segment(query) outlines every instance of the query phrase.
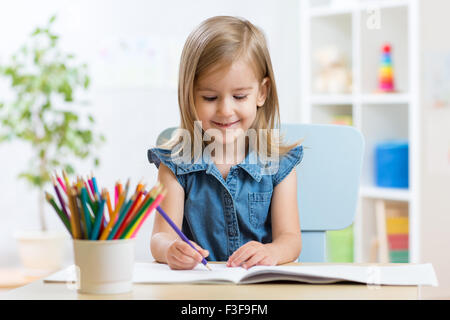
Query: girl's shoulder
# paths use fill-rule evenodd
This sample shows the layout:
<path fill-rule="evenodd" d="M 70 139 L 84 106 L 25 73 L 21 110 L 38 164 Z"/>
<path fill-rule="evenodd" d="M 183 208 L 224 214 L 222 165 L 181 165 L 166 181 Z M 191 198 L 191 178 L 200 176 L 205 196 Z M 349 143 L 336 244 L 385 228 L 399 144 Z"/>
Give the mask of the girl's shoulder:
<path fill-rule="evenodd" d="M 185 180 L 184 176 L 179 174 L 180 173 L 178 169 L 177 163 L 172 154 L 172 150 L 162 148 L 154 147 L 147 150 L 147 157 L 150 163 L 153 163 L 159 169 L 161 163 L 162 163 L 171 170 L 181 185 L 185 188 Z"/>
<path fill-rule="evenodd" d="M 272 176 L 273 183 L 274 187 L 282 181 L 292 170 L 294 168 L 299 165 L 303 158 L 303 145 L 299 145 L 294 147 L 287 152 L 282 156 L 280 158 L 278 162 L 278 167 L 276 171 Z"/>
<path fill-rule="evenodd" d="M 174 166 L 174 162 L 171 158 L 171 151 L 172 150 L 155 147 L 153 148 L 148 149 L 147 154 L 148 159 L 150 163 L 154 163 L 155 164 L 158 169 L 162 161 L 166 166 L 171 167 L 169 166 Z"/>

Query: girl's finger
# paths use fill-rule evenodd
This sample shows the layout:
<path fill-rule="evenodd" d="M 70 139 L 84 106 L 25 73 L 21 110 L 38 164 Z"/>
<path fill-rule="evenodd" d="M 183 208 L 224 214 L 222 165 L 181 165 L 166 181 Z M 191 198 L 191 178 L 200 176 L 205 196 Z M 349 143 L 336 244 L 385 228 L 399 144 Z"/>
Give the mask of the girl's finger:
<path fill-rule="evenodd" d="M 245 244 L 236 250 L 229 258 L 227 262 L 227 266 L 232 266 L 232 262 L 236 260 L 246 249 L 247 251 L 248 245 L 248 244 L 249 243 Z"/>
<path fill-rule="evenodd" d="M 177 249 L 185 255 L 193 259 L 198 262 L 201 262 L 203 258 L 203 256 L 198 252 L 191 247 L 185 242 L 181 242 L 177 247 Z"/>
<path fill-rule="evenodd" d="M 243 267 L 246 269 L 248 269 L 253 266 L 257 264 L 262 260 L 266 257 L 265 256 L 262 252 L 258 251 L 246 261 L 243 263 Z"/>
<path fill-rule="evenodd" d="M 209 251 L 205 249 L 204 249 L 201 247 L 196 243 L 192 241 L 191 242 L 198 251 L 199 251 L 203 258 L 207 257 L 209 255 Z"/>
<path fill-rule="evenodd" d="M 180 257 L 176 255 L 172 255 L 170 260 L 171 262 L 170 267 L 172 268 L 170 269 L 181 270 L 189 270 L 194 268 L 197 264 L 196 262 L 191 259 L 190 262 L 191 263 L 187 262 L 183 259 L 184 255 Z"/>
<path fill-rule="evenodd" d="M 268 256 L 267 256 L 257 263 L 260 265 L 271 266 L 276 265 L 276 264 L 272 258 Z"/>
<path fill-rule="evenodd" d="M 246 246 L 245 248 L 241 248 L 243 249 L 240 254 L 230 261 L 230 265 L 233 266 L 240 266 L 241 264 L 242 263 L 247 260 L 255 253 L 255 248 L 251 246 Z"/>

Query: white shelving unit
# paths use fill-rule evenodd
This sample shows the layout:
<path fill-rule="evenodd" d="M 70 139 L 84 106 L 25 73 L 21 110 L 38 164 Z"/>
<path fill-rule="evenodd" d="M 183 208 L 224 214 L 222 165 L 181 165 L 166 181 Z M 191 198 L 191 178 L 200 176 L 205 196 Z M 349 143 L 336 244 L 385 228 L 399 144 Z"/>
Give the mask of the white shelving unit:
<path fill-rule="evenodd" d="M 303 0 L 300 7 L 301 61 L 301 121 L 307 123 L 328 123 L 337 115 L 347 115 L 352 117 L 353 125 L 363 133 L 366 143 L 358 209 L 354 226 L 354 250 L 355 262 L 370 262 L 373 240 L 376 235 L 376 224 L 375 209 L 380 200 L 408 202 L 409 233 L 409 262 L 419 262 L 419 172 L 420 129 L 418 121 L 419 115 L 419 107 L 418 24 L 418 0 Z M 409 143 L 409 189 L 380 188 L 375 185 L 373 162 L 375 144 L 379 141 L 389 139 L 406 139 Z M 318 66 L 314 58 L 316 50 L 328 45 L 332 45 L 338 48 L 346 58 L 352 77 L 352 84 L 350 92 L 339 94 L 330 94 L 316 93 L 313 85 Z M 396 93 L 376 93 L 381 48 L 384 43 L 390 43 L 392 47 L 392 55 Z M 367 21 L 378 16 L 378 25 L 371 27 Z"/>

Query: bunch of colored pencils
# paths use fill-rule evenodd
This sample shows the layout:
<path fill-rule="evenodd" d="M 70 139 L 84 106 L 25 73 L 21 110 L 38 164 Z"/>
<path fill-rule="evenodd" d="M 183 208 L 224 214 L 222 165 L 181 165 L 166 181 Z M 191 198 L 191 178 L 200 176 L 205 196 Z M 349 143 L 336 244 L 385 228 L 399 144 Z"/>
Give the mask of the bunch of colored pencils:
<path fill-rule="evenodd" d="M 128 180 L 124 188 L 119 181 L 115 183 L 114 205 L 112 205 L 108 190 L 104 188 L 100 194 L 96 179 L 92 174 L 86 181 L 81 177 L 77 177 L 76 181 L 71 184 L 66 173 L 62 170 L 63 180 L 56 173 L 52 178 L 53 186 L 59 203 L 59 207 L 52 195 L 46 192 L 46 199 L 54 209 L 73 239 L 100 240 L 113 240 L 134 238 L 145 221 L 154 209 L 159 206 L 165 195 L 165 190 L 159 182 L 149 191 L 145 191 L 145 185 L 139 182 L 133 194 L 128 199 L 130 180 Z"/>

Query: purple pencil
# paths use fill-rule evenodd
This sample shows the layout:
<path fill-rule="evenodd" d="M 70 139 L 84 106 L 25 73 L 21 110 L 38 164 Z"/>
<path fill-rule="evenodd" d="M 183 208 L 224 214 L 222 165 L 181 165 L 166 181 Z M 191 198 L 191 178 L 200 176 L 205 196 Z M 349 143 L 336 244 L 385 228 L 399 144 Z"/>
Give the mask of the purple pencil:
<path fill-rule="evenodd" d="M 70 217 L 65 207 L 65 204 L 63 199 L 60 193 L 56 182 L 54 177 L 52 175 L 52 180 L 56 194 L 57 194 L 58 199 L 61 204 L 62 210 L 69 220 L 70 222 Z"/>
<path fill-rule="evenodd" d="M 171 219 L 158 204 L 156 208 L 157 210 L 161 215 L 174 230 L 181 238 L 184 241 L 189 245 L 196 251 L 199 252 L 184 234 Z M 202 264 L 210 270 L 211 270 L 205 258 L 202 259 Z"/>

